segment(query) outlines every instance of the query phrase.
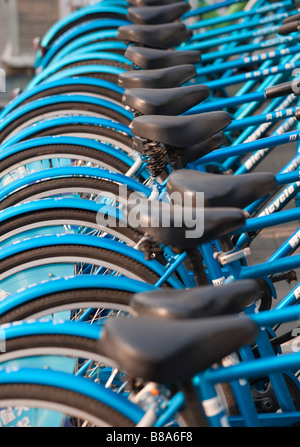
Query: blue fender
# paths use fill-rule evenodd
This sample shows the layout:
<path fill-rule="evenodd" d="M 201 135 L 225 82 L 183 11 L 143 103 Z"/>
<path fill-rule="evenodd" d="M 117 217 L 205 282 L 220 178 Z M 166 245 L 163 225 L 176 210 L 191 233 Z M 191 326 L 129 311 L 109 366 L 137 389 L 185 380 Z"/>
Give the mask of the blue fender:
<path fill-rule="evenodd" d="M 23 106 L 13 111 L 8 115 L 0 121 L 0 131 L 1 131 L 12 122 L 25 114 L 43 107 L 48 106 L 66 103 L 80 103 L 84 104 L 88 107 L 88 104 L 99 106 L 113 110 L 118 113 L 131 122 L 133 120 L 133 116 L 131 112 L 127 111 L 124 106 L 115 103 L 108 100 L 102 99 L 87 95 L 57 95 L 44 98 L 40 98 L 29 103 L 24 104 Z"/>
<path fill-rule="evenodd" d="M 105 14 L 111 15 L 115 14 L 116 18 L 120 18 L 117 16 L 123 16 L 126 20 L 127 13 L 127 9 L 123 7 L 110 5 L 104 6 L 106 5 L 97 4 L 81 8 L 81 9 L 70 14 L 58 21 L 48 30 L 44 36 L 41 41 L 41 46 L 46 49 L 54 40 L 56 36 L 61 35 L 64 31 L 77 24 L 81 21 L 87 21 L 89 16 L 91 20 L 95 20 L 99 14 L 103 14 L 103 18 L 107 18 Z"/>
<path fill-rule="evenodd" d="M 0 371 L 0 384 L 4 385 L 13 383 L 28 384 L 50 385 L 57 388 L 62 387 L 80 394 L 84 393 L 86 395 L 120 412 L 137 424 L 145 414 L 142 409 L 121 395 L 105 387 L 99 383 L 94 382 L 88 379 L 63 372 L 47 370 L 24 368 L 16 369 L 8 368 Z"/>
<path fill-rule="evenodd" d="M 102 51 L 104 52 L 100 52 L 77 54 L 75 53 L 64 57 L 55 62 L 50 63 L 47 67 L 36 76 L 38 79 L 38 83 L 44 80 L 50 76 L 63 69 L 70 64 L 85 61 L 88 65 L 88 61 L 93 60 L 99 60 L 99 65 L 102 64 L 101 60 L 105 59 L 110 60 L 114 63 L 127 64 L 125 65 L 133 66 L 132 62 L 123 56 L 117 53 Z"/>
<path fill-rule="evenodd" d="M 106 36 L 100 32 L 109 31 L 114 31 L 111 35 L 116 36 L 116 30 L 121 26 L 131 24 L 127 20 L 101 19 L 83 23 L 73 28 L 58 38 L 51 46 L 43 58 L 37 58 L 35 65 L 37 69 L 43 68 L 47 66 L 54 56 L 74 41 L 85 38 L 85 39 L 89 39 L 92 33 L 99 32 L 98 39 L 102 39 Z"/>
<path fill-rule="evenodd" d="M 56 62 L 68 55 L 73 54 L 79 55 L 84 53 L 99 52 L 106 51 L 110 52 L 121 51 L 125 52 L 128 47 L 128 45 L 123 42 L 111 41 L 98 41 L 100 37 L 101 33 L 93 33 L 81 38 L 79 38 L 67 45 L 54 56 L 50 63 Z M 45 68 L 48 64 L 44 66 L 41 68 Z"/>
<path fill-rule="evenodd" d="M 81 85 L 83 84 L 91 86 L 99 87 L 114 91 L 122 95 L 124 91 L 124 89 L 113 83 L 108 81 L 94 78 L 76 77 L 70 78 L 39 85 L 34 88 L 34 89 L 22 92 L 21 94 L 9 102 L 3 109 L 0 114 L 0 118 L 1 120 L 10 113 L 14 110 L 22 105 L 26 100 L 26 102 L 30 101 L 30 98 L 37 94 L 41 93 L 49 89 L 58 87 L 63 86 L 69 85 L 71 89 L 77 85 Z M 49 96 L 49 91 L 46 95 Z"/>
<path fill-rule="evenodd" d="M 37 236 L 26 240 L 18 241 L 11 245 L 5 246 L 0 249 L 0 259 L 3 260 L 9 257 L 28 250 L 32 250 L 43 247 L 55 246 L 73 244 L 88 247 L 92 247 L 104 249 L 127 256 L 139 262 L 160 276 L 162 276 L 165 272 L 165 268 L 160 263 L 155 260 L 147 261 L 141 251 L 122 243 L 110 239 L 98 238 L 88 235 L 80 235 L 80 237 L 76 234 L 58 234 L 54 235 Z M 168 279 L 169 284 L 174 287 L 179 287 L 180 283 L 174 276 Z"/>
<path fill-rule="evenodd" d="M 7 296 L 4 300 L 0 302 L 0 316 L 23 303 L 29 302 L 40 297 L 54 293 L 66 291 L 90 288 L 108 289 L 124 291 L 127 291 L 133 294 L 140 293 L 146 291 L 154 290 L 155 286 L 144 282 L 122 277 L 97 276 L 93 275 L 81 275 L 77 276 L 73 276 L 60 278 L 50 279 L 39 283 L 33 284 L 25 288 L 19 289 L 17 293 Z"/>
<path fill-rule="evenodd" d="M 55 198 L 48 198 L 20 204 L 10 207 L 0 211 L 0 224 L 8 220 L 16 218 L 23 214 L 28 214 L 45 209 L 58 209 L 65 208 L 83 210 L 92 211 L 97 213 L 102 211 L 106 214 L 112 217 L 115 217 L 122 220 L 124 217 L 124 213 L 118 208 L 104 204 L 100 204 L 95 201 L 73 198 L 64 198 L 59 197 Z"/>
<path fill-rule="evenodd" d="M 41 80 L 36 76 L 30 81 L 26 87 L 25 91 L 29 90 L 35 87 L 40 83 L 44 83 L 48 82 L 55 81 L 76 76 L 87 76 L 91 74 L 101 76 L 101 74 L 109 74 L 113 75 L 117 77 L 121 74 L 128 70 L 121 68 L 112 66 L 100 65 L 102 66 L 94 65 L 82 65 L 84 66 L 73 67 L 62 70 L 48 77 L 47 79 Z"/>
<path fill-rule="evenodd" d="M 81 167 L 63 167 L 61 168 L 52 168 L 30 174 L 11 183 L 5 186 L 0 189 L 0 200 L 2 200 L 19 189 L 40 181 L 74 176 L 85 177 L 90 177 L 97 178 L 114 182 L 127 186 L 131 190 L 141 193 L 146 197 L 149 197 L 151 193 L 151 189 L 139 182 L 131 178 L 124 175 L 99 168 Z"/>
<path fill-rule="evenodd" d="M 1 336 L 4 336 L 6 341 L 7 340 L 24 336 L 30 336 L 52 334 L 80 336 L 95 340 L 99 339 L 101 331 L 101 327 L 97 325 L 88 324 L 78 321 L 71 321 L 60 319 L 39 319 L 41 320 L 20 321 L 1 325 L 0 330 Z"/>
<path fill-rule="evenodd" d="M 99 5 L 101 2 L 101 5 L 117 5 L 127 7 L 129 6 L 127 1 L 125 0 L 100 0 Z"/>
<path fill-rule="evenodd" d="M 48 120 L 42 121 L 34 124 L 22 130 L 5 141 L 1 146 L 2 151 L 7 148 L 11 146 L 26 140 L 35 138 L 35 135 L 40 131 L 47 131 L 47 129 L 55 128 L 57 129 L 61 126 L 72 124 L 88 124 L 94 126 L 110 129 L 117 132 L 121 132 L 127 134 L 131 139 L 132 135 L 129 127 L 120 123 L 100 118 L 91 117 L 87 116 L 77 116 L 73 115 L 71 116 L 55 117 Z M 1 157 L 1 150 L 0 155 Z"/>

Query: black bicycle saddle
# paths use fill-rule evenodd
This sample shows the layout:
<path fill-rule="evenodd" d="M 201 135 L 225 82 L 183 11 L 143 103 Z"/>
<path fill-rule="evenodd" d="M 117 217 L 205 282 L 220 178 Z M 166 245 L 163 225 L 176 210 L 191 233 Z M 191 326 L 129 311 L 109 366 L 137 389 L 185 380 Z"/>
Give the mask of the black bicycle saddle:
<path fill-rule="evenodd" d="M 105 326 L 98 344 L 99 350 L 114 359 L 121 369 L 133 376 L 158 383 L 168 383 L 189 380 L 198 372 L 205 370 L 245 345 L 254 343 L 258 332 L 257 326 L 253 320 L 246 317 L 221 316 L 191 320 L 164 320 L 144 317 L 132 318 L 111 318 Z"/>
<path fill-rule="evenodd" d="M 122 98 L 122 103 L 135 111 L 145 115 L 180 115 L 189 110 L 204 100 L 209 96 L 210 92 L 209 88 L 205 85 L 198 85 L 194 85 L 182 87 L 163 89 L 126 89 Z"/>
<path fill-rule="evenodd" d="M 197 193 L 204 192 L 204 203 L 205 207 L 233 207 L 244 208 L 265 195 L 279 188 L 274 174 L 265 172 L 245 174 L 236 176 L 232 175 L 213 174 L 209 173 L 192 170 L 188 170 L 188 176 L 185 170 L 179 170 L 171 173 L 168 180 L 167 186 L 167 190 L 169 194 L 180 192 L 181 200 L 184 199 L 190 205 L 195 205 Z"/>
<path fill-rule="evenodd" d="M 300 20 L 300 13 L 296 13 L 298 14 L 293 14 L 290 16 L 284 19 L 282 22 L 284 24 L 297 21 L 298 20 Z"/>
<path fill-rule="evenodd" d="M 132 6 L 135 7 L 154 6 L 160 6 L 162 2 L 162 0 L 128 0 L 127 3 Z M 166 5 L 166 4 L 181 3 L 185 1 L 186 0 L 163 0 L 163 4 Z"/>
<path fill-rule="evenodd" d="M 257 282 L 253 280 L 240 280 L 219 287 L 211 286 L 203 286 L 190 289 L 159 289 L 135 294 L 130 301 L 130 305 L 133 311 L 134 315 L 168 319 L 177 319 L 202 318 L 234 314 L 240 313 L 248 306 L 256 301 L 261 293 Z"/>
<path fill-rule="evenodd" d="M 130 125 L 131 131 L 133 135 L 146 139 L 162 143 L 171 147 L 184 148 L 195 145 L 224 129 L 232 122 L 228 113 L 224 111 L 217 111 L 203 114 L 198 114 L 186 116 L 159 116 L 153 115 L 141 116 L 134 119 Z"/>
<path fill-rule="evenodd" d="M 300 18 L 297 20 L 289 22 L 288 22 L 278 27 L 277 32 L 279 35 L 283 35 L 284 36 L 294 32 L 299 31 L 300 27 Z"/>
<path fill-rule="evenodd" d="M 227 146 L 227 139 L 224 133 L 221 131 L 217 133 L 197 144 L 191 147 L 185 148 L 183 155 L 181 158 L 182 165 L 185 166 L 188 164 L 198 160 L 205 155 L 219 148 L 224 145 Z"/>
<path fill-rule="evenodd" d="M 195 64 L 201 60 L 201 52 L 196 50 L 175 50 L 167 49 L 165 50 L 152 48 L 129 46 L 125 52 L 124 56 L 133 63 L 137 66 L 144 70 L 163 68 L 175 66 L 179 66 L 189 64 Z"/>
<path fill-rule="evenodd" d="M 170 23 L 181 18 L 183 14 L 190 10 L 190 5 L 186 2 L 180 2 L 178 3 L 170 4 L 158 6 L 132 7 L 128 8 L 127 18 L 131 22 L 135 24 L 159 24 Z"/>
<path fill-rule="evenodd" d="M 164 49 L 173 48 L 192 37 L 192 30 L 186 28 L 184 24 L 179 22 L 156 25 L 125 25 L 118 28 L 117 39 L 127 42 L 137 44 L 141 46 L 160 49 Z"/>
<path fill-rule="evenodd" d="M 149 201 L 146 199 L 138 198 L 138 200 L 130 200 L 127 204 L 127 208 L 125 212 L 132 225 L 140 232 L 148 235 L 157 244 L 170 245 L 180 249 L 187 250 L 196 246 L 229 234 L 244 225 L 245 221 L 244 213 L 240 209 L 234 208 L 211 208 L 180 206 L 176 204 L 172 205 L 166 202 L 154 201 Z M 138 219 L 135 218 L 138 212 Z"/>
<path fill-rule="evenodd" d="M 196 71 L 193 65 L 181 65 L 181 66 L 165 68 L 153 70 L 139 70 L 127 71 L 118 76 L 118 85 L 126 89 L 133 88 L 153 88 L 157 89 L 164 88 L 172 88 L 177 87 L 185 83 L 191 79 L 196 75 Z"/>

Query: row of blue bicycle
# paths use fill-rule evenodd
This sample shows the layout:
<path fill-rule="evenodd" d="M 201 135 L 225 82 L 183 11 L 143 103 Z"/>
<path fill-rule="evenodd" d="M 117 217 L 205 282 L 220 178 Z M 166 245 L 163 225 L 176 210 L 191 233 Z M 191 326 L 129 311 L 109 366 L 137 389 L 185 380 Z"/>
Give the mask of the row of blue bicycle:
<path fill-rule="evenodd" d="M 54 24 L 42 39 L 35 39 L 36 59 L 32 81 L 5 106 L 0 115 L 0 417 L 1 426 L 102 427 L 271 427 L 298 426 L 300 419 L 299 348 L 299 289 L 296 270 L 300 267 L 299 230 L 289 235 L 291 224 L 298 226 L 300 182 L 299 128 L 299 13 L 295 1 L 233 0 L 196 5 L 183 0 L 104 0 L 80 9 Z M 262 232 L 286 224 L 288 238 L 267 260 L 254 261 Z M 261 172 L 260 163 L 276 156 L 275 148 L 293 146 L 296 155 L 278 172 Z M 292 284 L 284 297 L 279 286 L 282 282 Z"/>

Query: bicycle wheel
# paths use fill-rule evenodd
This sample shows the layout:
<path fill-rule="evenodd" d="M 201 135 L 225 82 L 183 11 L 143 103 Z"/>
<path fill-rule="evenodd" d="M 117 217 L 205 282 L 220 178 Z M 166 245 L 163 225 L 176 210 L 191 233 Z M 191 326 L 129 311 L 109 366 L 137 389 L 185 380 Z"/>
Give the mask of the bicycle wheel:
<path fill-rule="evenodd" d="M 46 228 L 48 234 L 55 234 L 59 231 L 57 227 L 61 228 L 61 233 L 66 234 L 71 231 L 75 234 L 80 234 L 93 235 L 97 237 L 105 236 L 109 235 L 114 238 L 122 241 L 131 246 L 135 246 L 139 242 L 141 235 L 131 227 L 119 225 L 119 219 L 111 216 L 105 215 L 106 226 L 101 226 L 100 222 L 104 222 L 104 213 L 99 220 L 99 214 L 101 214 L 101 207 L 96 211 L 78 207 L 70 208 L 64 208 L 61 202 L 61 206 L 57 207 L 57 202 L 53 203 L 44 198 L 39 203 L 38 209 L 33 209 L 27 205 L 26 208 L 18 207 L 17 215 L 11 216 L 10 214 L 6 220 L 1 215 L 0 238 L 0 244 L 6 243 L 12 238 L 20 240 L 28 237 L 33 234 L 37 235 Z"/>
<path fill-rule="evenodd" d="M 121 412 L 122 404 L 132 410 L 135 406 L 119 396 L 99 384 L 93 383 L 83 378 L 73 377 L 65 373 L 54 371 L 45 371 L 37 369 L 22 369 L 18 371 L 2 372 L 0 388 L 0 407 L 14 415 L 11 419 L 10 426 L 14 426 L 13 421 L 19 426 L 52 426 L 50 422 L 54 415 L 53 410 L 61 415 L 53 426 L 107 426 L 131 427 L 136 424 Z M 46 424 L 41 418 L 41 414 L 36 409 L 46 409 Z M 135 409 L 135 417 L 142 413 L 140 409 Z M 41 375 L 36 381 L 28 376 Z M 109 401 L 110 397 L 114 404 L 114 408 Z M 63 385 L 72 381 L 72 385 Z M 21 420 L 16 416 L 23 415 Z"/>
<path fill-rule="evenodd" d="M 0 167 L 1 177 L 5 184 L 9 183 L 10 179 L 14 179 L 17 172 L 23 177 L 33 171 L 43 170 L 46 166 L 50 168 L 54 166 L 56 167 L 68 165 L 69 166 L 82 166 L 86 165 L 106 169 L 124 174 L 129 170 L 132 163 L 128 158 L 128 164 L 119 157 L 118 151 L 113 148 L 109 151 L 106 146 L 97 143 L 97 147 L 88 147 L 89 142 L 85 138 L 73 137 L 69 144 L 62 142 L 62 144 L 46 144 L 37 144 L 37 141 L 30 141 L 26 148 L 22 145 L 19 151 L 17 146 L 16 151 L 0 161 Z M 123 159 L 127 157 L 124 154 Z"/>
<path fill-rule="evenodd" d="M 123 93 L 121 88 L 111 83 L 98 81 L 88 78 L 76 79 L 76 77 L 63 81 L 65 82 L 51 83 L 43 85 L 34 89 L 30 92 L 21 93 L 15 100 L 5 107 L 5 116 L 8 108 L 9 113 L 13 110 L 30 102 L 46 97 L 67 94 L 78 94 L 91 95 L 101 99 L 108 99 L 112 101 L 116 101 L 118 104 L 122 104 L 122 97 Z"/>
<path fill-rule="evenodd" d="M 42 105 L 41 100 L 37 100 L 37 107 L 34 107 L 34 103 L 30 103 L 30 106 L 26 112 L 24 108 L 19 110 L 14 117 L 10 115 L 3 121 L 0 136 L 1 142 L 16 134 L 25 128 L 35 123 L 43 121 L 52 117 L 74 115 L 95 116 L 99 118 L 104 118 L 112 120 L 122 124 L 129 125 L 132 119 L 126 112 L 125 114 L 120 106 L 118 111 L 116 103 L 110 107 L 109 101 L 102 101 L 97 103 L 90 100 L 76 101 L 74 96 L 71 102 L 72 95 L 66 101 L 62 100 L 62 97 L 56 97 L 57 101 Z"/>
<path fill-rule="evenodd" d="M 47 316 L 52 316 L 58 312 L 66 311 L 74 311 L 71 318 L 73 320 L 78 320 L 82 315 L 86 309 L 100 309 L 97 314 L 98 322 L 102 317 L 102 313 L 101 309 L 107 309 L 126 312 L 130 313 L 130 301 L 135 291 L 135 282 L 126 280 L 127 290 L 118 287 L 118 278 L 114 279 L 115 286 L 106 286 L 107 278 L 103 278 L 101 285 L 99 279 L 95 277 L 91 278 L 85 276 L 80 278 L 76 277 L 68 279 L 61 279 L 55 280 L 55 289 L 50 292 L 47 288 L 48 284 L 53 285 L 51 279 L 47 283 L 34 286 L 36 290 L 30 289 L 31 295 L 26 295 L 26 290 L 19 292 L 15 295 L 7 296 L 5 305 L 0 306 L 0 324 L 4 324 L 27 319 L 35 319 Z M 82 287 L 76 284 L 82 279 L 90 284 Z M 140 288 L 149 289 L 149 284 L 140 283 Z M 90 315 L 84 317 L 84 322 L 90 322 Z M 93 313 L 92 320 L 95 321 Z"/>
<path fill-rule="evenodd" d="M 62 175 L 61 177 L 49 179 L 46 177 L 35 183 L 30 183 L 31 176 L 27 176 L 30 181 L 24 186 L 20 187 L 17 181 L 11 184 L 13 186 L 17 185 L 14 190 L 1 199 L 0 206 L 0 210 L 3 210 L 7 208 L 23 202 L 37 200 L 43 198 L 67 196 L 100 201 L 102 196 L 104 198 L 110 197 L 117 198 L 126 200 L 135 190 L 129 185 L 126 184 L 126 191 L 127 195 L 124 197 L 120 197 L 119 184 L 115 182 L 99 178 L 74 176 L 72 177 L 65 177 Z"/>
<path fill-rule="evenodd" d="M 140 252 L 127 248 L 128 254 L 121 250 L 123 244 L 110 240 L 98 239 L 91 236 L 81 235 L 79 239 L 77 235 L 57 235 L 34 238 L 23 241 L 17 244 L 16 251 L 9 246 L 2 249 L 2 256 L 0 268 L 0 280 L 2 284 L 14 278 L 14 282 L 18 283 L 18 277 L 23 278 L 23 283 L 29 276 L 31 283 L 35 277 L 40 281 L 42 277 L 46 280 L 50 276 L 59 276 L 56 271 L 61 271 L 63 265 L 69 270 L 73 270 L 71 274 L 78 275 L 86 274 L 93 275 L 111 275 L 116 276 L 121 275 L 133 279 L 147 282 L 151 284 L 155 284 L 159 278 L 159 274 L 146 265 L 130 256 L 129 251 L 133 250 L 132 254 Z"/>
<path fill-rule="evenodd" d="M 39 327 L 31 328 L 29 324 L 35 325 L 35 322 L 27 323 L 25 322 L 21 324 L 26 328 L 27 334 L 23 335 L 16 333 L 13 335 L 9 335 L 9 328 L 5 330 L 5 352 L 1 352 L 0 359 L 1 363 L 18 359 L 46 356 L 55 356 L 86 359 L 91 359 L 96 362 L 102 362 L 105 358 L 97 348 L 97 339 L 89 336 L 88 333 L 86 336 L 77 334 L 70 330 L 70 333 L 59 334 L 55 330 L 55 326 L 63 324 L 65 325 L 69 323 L 66 321 L 61 322 L 53 320 L 53 329 L 47 329 L 48 333 L 43 331 L 43 326 L 44 322 L 38 322 Z M 46 325 L 51 324 L 51 321 Z"/>
<path fill-rule="evenodd" d="M 132 154 L 132 137 L 128 127 L 108 120 L 82 116 L 71 116 L 69 117 L 64 117 L 52 118 L 48 121 L 37 123 L 18 133 L 8 140 L 2 146 L 3 150 L 9 146 L 31 139 L 41 138 L 47 136 L 72 136 L 97 140 L 101 143 L 106 143 L 128 154 Z"/>

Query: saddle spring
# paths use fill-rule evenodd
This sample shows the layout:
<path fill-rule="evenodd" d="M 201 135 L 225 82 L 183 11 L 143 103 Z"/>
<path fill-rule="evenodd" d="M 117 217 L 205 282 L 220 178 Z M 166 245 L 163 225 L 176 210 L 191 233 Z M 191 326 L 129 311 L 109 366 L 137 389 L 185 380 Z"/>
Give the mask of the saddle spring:
<path fill-rule="evenodd" d="M 143 147 L 143 154 L 146 158 L 147 166 L 151 174 L 154 178 L 159 176 L 168 164 L 172 164 L 181 159 L 184 153 L 184 149 L 180 148 L 175 148 L 147 139 L 143 139 L 142 143 Z"/>

